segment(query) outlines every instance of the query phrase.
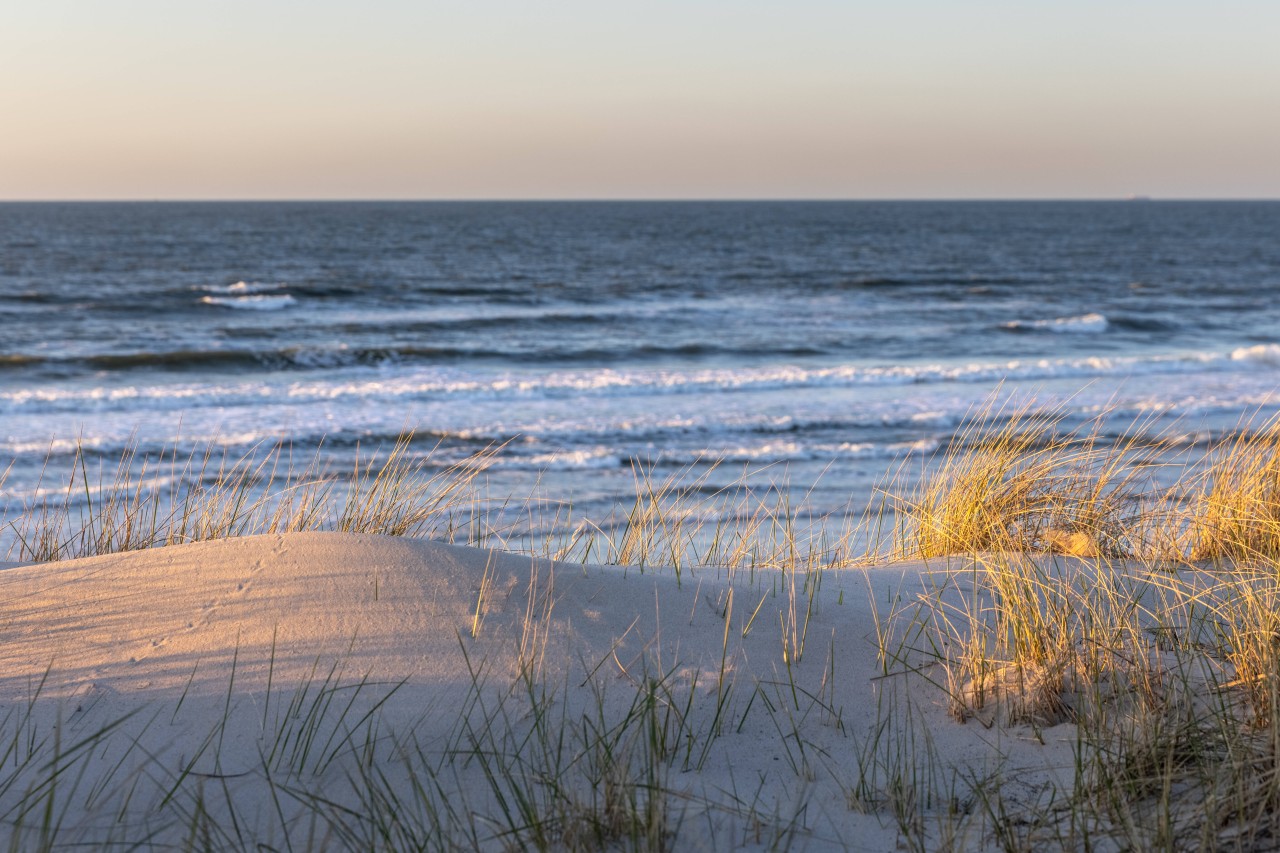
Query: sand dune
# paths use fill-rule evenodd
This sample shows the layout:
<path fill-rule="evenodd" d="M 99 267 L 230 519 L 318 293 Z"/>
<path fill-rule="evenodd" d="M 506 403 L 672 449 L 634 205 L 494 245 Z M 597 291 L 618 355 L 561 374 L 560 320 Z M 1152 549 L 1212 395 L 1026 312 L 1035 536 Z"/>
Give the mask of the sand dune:
<path fill-rule="evenodd" d="M 0 571 L 0 734 L 10 747 L 0 774 L 0 817 L 22 845 L 55 835 L 58 843 L 189 845 L 226 849 L 351 849 L 657 846 L 678 849 L 895 849 L 903 809 L 889 798 L 895 768 L 994 767 L 1028 785 L 1048 768 L 1070 766 L 1068 737 L 958 723 L 948 716 L 943 692 L 886 675 L 878 656 L 877 623 L 938 581 L 922 564 L 824 573 L 811 600 L 802 577 L 775 572 L 585 567 L 402 538 L 307 532 L 200 543 Z"/>

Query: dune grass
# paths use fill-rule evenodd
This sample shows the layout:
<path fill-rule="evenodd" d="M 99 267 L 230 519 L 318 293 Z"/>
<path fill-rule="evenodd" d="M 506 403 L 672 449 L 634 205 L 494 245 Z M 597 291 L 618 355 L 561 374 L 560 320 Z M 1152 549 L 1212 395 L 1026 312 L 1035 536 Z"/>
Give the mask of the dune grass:
<path fill-rule="evenodd" d="M 1190 514 L 1193 520 L 1189 527 L 1189 557 L 1197 561 L 1232 562 L 1262 560 L 1274 561 L 1280 557 L 1280 420 L 1272 420 L 1256 430 L 1244 430 L 1234 439 L 1217 449 L 1202 475 L 1202 482 Z"/>
<path fill-rule="evenodd" d="M 914 488 L 903 488 L 896 479 L 884 487 L 897 511 L 892 545 L 895 556 L 929 558 L 951 554 L 1040 551 L 1089 556 L 1124 556 L 1145 549 L 1160 539 L 1154 507 L 1162 498 L 1147 477 L 1156 449 L 1143 439 L 1143 424 L 1136 422 L 1127 436 L 1105 441 L 1102 432 L 1105 414 L 1075 428 L 1065 426 L 1067 412 L 1036 410 L 1029 402 L 1015 408 L 989 406 L 973 416 L 929 466 Z"/>
<path fill-rule="evenodd" d="M 1042 731 L 1068 723 L 1076 733 L 1075 765 L 1068 780 L 1048 786 L 1036 802 L 1008 800 L 989 780 L 971 787 L 988 839 L 1004 850 L 1070 849 L 1271 850 L 1280 836 L 1280 712 L 1280 571 L 1277 430 L 1274 422 L 1211 449 L 1204 459 L 1186 463 L 1173 489 L 1147 481 L 1155 445 L 1125 437 L 1101 447 L 1094 427 L 1063 432 L 1061 416 L 1019 412 L 972 422 L 914 491 L 892 497 L 902 510 L 896 521 L 894 554 L 936 561 L 944 568 L 935 591 L 885 615 L 898 626 L 880 630 L 887 670 L 923 675 L 943 693 L 956 720 Z M 911 637 L 892 646 L 886 637 Z"/>
<path fill-rule="evenodd" d="M 148 457 L 131 450 L 99 472 L 81 450 L 69 472 L 58 473 L 59 498 L 30 505 L 11 521 L 21 560 L 53 560 L 257 533 L 324 529 L 420 536 L 668 571 L 691 583 L 706 568 L 747 577 L 771 567 L 770 585 L 710 602 L 724 620 L 724 660 L 714 689 L 698 690 L 657 662 L 621 683 L 599 683 L 592 713 L 572 724 L 562 718 L 567 685 L 550 679 L 542 664 L 553 596 L 530 594 L 517 676 L 500 682 L 482 660 L 471 661 L 472 691 L 447 751 L 377 731 L 379 699 L 352 701 L 350 695 L 389 696 L 394 687 L 347 683 L 340 703 L 336 674 L 263 709 L 263 777 L 274 796 L 308 811 L 312 833 L 298 845 L 372 849 L 669 849 L 698 806 L 675 788 L 672 776 L 705 767 L 725 734 L 750 723 L 773 731 L 797 780 L 832 771 L 811 733 L 814 724 L 842 728 L 840 710 L 795 677 L 842 652 L 808 635 L 819 588 L 830 573 L 884 558 L 926 560 L 938 567 L 936 589 L 878 613 L 876 641 L 886 683 L 922 682 L 945 702 L 957 724 L 1015 728 L 1035 739 L 1062 725 L 1074 732 L 1074 763 L 1029 800 L 1000 775 L 944 764 L 908 691 L 881 691 L 878 723 L 870 733 L 846 732 L 860 772 L 844 782 L 849 807 L 891 820 L 905 849 L 1271 849 L 1280 833 L 1280 426 L 1274 421 L 1213 448 L 1199 461 L 1171 463 L 1138 424 L 1129 436 L 1105 438 L 1097 421 L 1069 429 L 1064 415 L 1027 409 L 982 412 L 923 470 L 916 486 L 890 476 L 878 514 L 831 530 L 800 522 L 788 488 L 754 488 L 748 481 L 714 492 L 688 470 L 660 479 L 640 468 L 631 509 L 620 519 L 574 521 L 557 505 L 549 516 L 565 534 L 512 539 L 479 491 L 490 450 L 451 466 L 434 466 L 404 438 L 386 452 L 364 455 L 350 475 L 340 477 L 313 460 L 295 472 L 284 444 L 233 458 L 213 450 Z M 14 705 L 0 722 L 5 770 L 0 773 L 0 818 L 23 849 L 52 849 L 70 837 L 60 816 L 90 754 L 116 754 L 126 769 L 142 722 L 129 718 L 66 744 Z M 255 840 L 238 834 L 233 798 L 190 772 L 134 773 L 119 790 L 136 791 L 144 778 L 168 780 L 162 809 L 147 827 L 186 826 L 192 847 L 247 848 Z M 728 665 L 736 637 L 775 631 L 779 679 L 747 684 Z M 756 822 L 767 847 L 786 847 L 804 833 L 802 811 L 763 813 L 759 796 L 740 792 L 736 817 Z M 337 760 L 350 780 L 348 799 L 335 802 L 306 781 Z M 483 802 L 461 803 L 453 795 L 462 773 L 487 779 Z M 482 582 L 465 647 L 483 633 L 488 590 Z M 756 621 L 767 597 L 782 596 L 777 625 Z M 1152 470 L 1182 463 L 1175 487 L 1155 485 Z M 128 838 L 127 796 L 117 832 Z M 203 750 L 215 754 L 219 738 L 210 733 Z"/>
<path fill-rule="evenodd" d="M 113 466 L 94 464 L 84 446 L 78 446 L 69 467 L 48 489 L 43 484 L 52 477 L 46 465 L 37 493 L 52 492 L 54 496 L 30 502 L 8 523 L 17 549 L 10 555 L 21 561 L 44 562 L 255 534 L 329 530 L 453 539 L 465 523 L 461 520 L 476 481 L 499 448 L 486 448 L 453 465 L 433 466 L 430 455 L 410 455 L 413 433 L 405 433 L 388 449 L 377 448 L 362 459 L 358 455 L 352 472 L 345 476 L 323 467 L 318 449 L 306 465 L 295 467 L 289 444 L 258 445 L 239 456 L 210 443 L 181 455 L 176 448 L 146 456 L 130 445 Z"/>

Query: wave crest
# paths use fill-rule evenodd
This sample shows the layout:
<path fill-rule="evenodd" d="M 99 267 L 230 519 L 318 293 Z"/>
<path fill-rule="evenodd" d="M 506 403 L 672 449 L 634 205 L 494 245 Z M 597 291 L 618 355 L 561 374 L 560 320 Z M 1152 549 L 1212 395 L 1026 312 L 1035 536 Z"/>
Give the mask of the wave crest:
<path fill-rule="evenodd" d="M 1238 348 L 1231 352 L 1231 360 L 1239 362 L 1251 362 L 1274 367 L 1280 367 L 1280 344 L 1270 343 Z"/>
<path fill-rule="evenodd" d="M 1030 320 L 1016 320 L 1003 324 L 1002 328 L 1014 331 L 1045 331 L 1053 333 L 1084 334 L 1096 334 L 1104 332 L 1109 328 L 1109 322 L 1105 316 L 1099 313 L 1093 312 L 1082 315 L 1052 319 Z"/>
<path fill-rule="evenodd" d="M 204 304 L 234 309 L 266 311 L 284 309 L 297 302 L 291 294 L 265 294 L 257 293 L 246 295 L 214 296 L 210 295 L 203 296 L 200 301 Z"/>

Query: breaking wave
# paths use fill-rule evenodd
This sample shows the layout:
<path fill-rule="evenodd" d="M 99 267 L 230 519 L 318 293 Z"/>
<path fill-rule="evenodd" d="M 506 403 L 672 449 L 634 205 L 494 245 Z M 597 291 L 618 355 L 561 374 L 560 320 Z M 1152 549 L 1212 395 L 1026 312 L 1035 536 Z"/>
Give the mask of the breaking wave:
<path fill-rule="evenodd" d="M 1050 319 L 1028 320 L 1016 320 L 1003 324 L 1002 328 L 1012 331 L 1023 332 L 1043 332 L 1077 334 L 1097 334 L 1107 331 L 1109 324 L 1107 318 L 1099 313 L 1089 313 L 1084 315 Z"/>
<path fill-rule="evenodd" d="M 201 303 L 225 308 L 248 310 L 267 311 L 284 309 L 294 304 L 296 300 L 291 294 L 252 294 L 237 296 L 218 296 L 206 295 L 201 298 Z"/>
<path fill-rule="evenodd" d="M 298 404 L 319 401 L 361 401 L 548 399 L 552 400 L 619 397 L 656 397 L 723 392 L 735 393 L 973 383 L 1188 374 L 1280 365 L 1280 345 L 1268 344 L 1227 352 L 1193 352 L 1175 355 L 1049 359 L 904 365 L 807 367 L 782 365 L 755 367 L 688 369 L 593 369 L 521 371 L 402 365 L 360 366 L 368 354 L 329 351 L 280 353 L 281 362 L 306 360 L 325 367 L 353 366 L 316 378 L 293 379 L 287 372 L 274 379 L 248 379 L 240 382 L 140 383 L 82 388 L 48 385 L 0 391 L 0 412 L 102 410 L 118 403 L 155 410 L 254 403 L 267 399 Z M 206 358 L 221 362 L 260 358 L 243 352 L 146 354 L 98 357 L 102 367 L 201 364 Z"/>

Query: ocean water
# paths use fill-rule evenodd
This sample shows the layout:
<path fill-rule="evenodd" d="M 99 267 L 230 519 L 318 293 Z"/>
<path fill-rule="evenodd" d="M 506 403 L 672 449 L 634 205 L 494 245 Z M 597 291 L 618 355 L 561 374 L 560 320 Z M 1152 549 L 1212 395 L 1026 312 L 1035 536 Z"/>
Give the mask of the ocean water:
<path fill-rule="evenodd" d="M 886 471 L 945 445 L 970 412 L 995 396 L 1063 410 L 1079 421 L 1107 412 L 1104 432 L 1117 435 L 1139 421 L 1170 445 L 1196 446 L 1277 411 L 1280 382 L 1280 203 L 1137 202 L 883 203 L 565 203 L 260 203 L 0 204 L 0 471 L 12 463 L 0 494 L 10 510 L 42 501 L 41 471 L 64 471 L 77 442 L 107 465 L 132 443 L 144 452 L 215 442 L 235 451 L 286 438 L 303 457 L 316 448 L 339 471 L 409 427 L 420 434 L 413 451 L 445 466 L 496 442 L 503 444 L 487 477 L 488 494 L 522 497 L 534 490 L 572 503 L 578 517 L 601 517 L 632 492 L 636 465 L 692 479 L 720 460 L 704 487 L 730 482 L 748 468 L 804 496 L 812 513 L 860 513 Z"/>

